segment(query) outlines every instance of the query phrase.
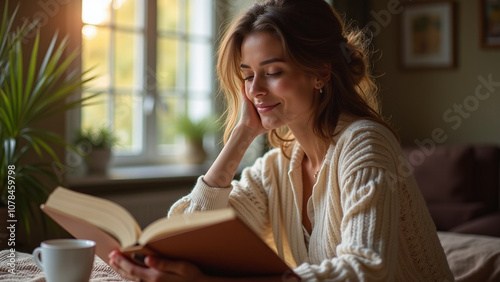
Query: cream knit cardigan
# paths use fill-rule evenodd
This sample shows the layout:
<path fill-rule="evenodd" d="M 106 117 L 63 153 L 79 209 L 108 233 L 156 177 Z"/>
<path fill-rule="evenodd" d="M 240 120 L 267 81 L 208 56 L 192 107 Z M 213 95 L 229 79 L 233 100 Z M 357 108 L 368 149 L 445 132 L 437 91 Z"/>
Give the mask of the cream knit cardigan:
<path fill-rule="evenodd" d="M 400 146 L 392 133 L 385 127 L 372 121 L 362 120 L 350 124 L 329 148 L 308 204 L 308 214 L 313 227 L 308 246 L 306 243 L 302 223 L 302 173 L 301 164 L 304 153 L 297 143 L 289 151 L 289 159 L 278 149 L 271 150 L 252 166 L 243 170 L 241 180 L 232 182 L 231 188 L 217 188 L 206 186 L 201 176 L 191 193 L 172 206 L 169 214 L 186 213 L 202 210 L 216 209 L 230 206 L 261 236 L 268 239 L 280 256 L 293 266 L 298 266 L 293 270 L 306 281 L 454 281 L 432 220 L 422 197 L 401 153 Z"/>

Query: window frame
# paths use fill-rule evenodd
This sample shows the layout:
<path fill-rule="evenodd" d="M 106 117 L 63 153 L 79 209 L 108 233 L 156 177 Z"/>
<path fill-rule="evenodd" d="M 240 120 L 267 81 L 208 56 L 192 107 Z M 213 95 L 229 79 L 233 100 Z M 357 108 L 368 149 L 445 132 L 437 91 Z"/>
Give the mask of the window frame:
<path fill-rule="evenodd" d="M 145 99 L 150 99 L 156 107 L 158 99 L 161 99 L 156 81 L 158 40 L 160 33 L 157 24 L 157 0 L 144 0 L 143 14 L 144 18 L 142 34 L 143 38 L 142 47 L 144 51 L 141 64 L 142 88 L 139 92 L 143 99 L 141 136 L 142 140 L 142 150 L 137 154 L 113 154 L 112 166 L 116 167 L 121 166 L 152 165 L 178 163 L 180 155 L 184 145 L 167 145 L 173 147 L 166 153 L 160 155 L 160 146 L 157 142 L 157 128 L 158 122 L 155 109 L 148 114 L 144 106 Z M 178 92 L 182 92 L 181 99 L 186 103 L 189 99 L 190 94 L 187 85 L 187 79 L 188 59 L 186 55 L 187 47 L 192 37 L 187 30 L 181 30 L 175 33 L 178 39 L 185 48 L 180 54 L 184 58 L 181 71 L 185 73 L 185 83 Z M 210 18 L 211 26 L 210 39 L 208 43 L 211 49 L 211 81 L 215 81 L 215 59 L 213 55 L 215 51 L 215 44 L 217 36 L 216 24 L 218 20 L 216 13 L 216 0 L 209 0 L 212 8 Z M 73 140 L 76 131 L 81 129 L 82 115 L 82 110 L 78 109 L 68 113 L 67 134 L 69 140 Z M 138 30 L 134 27 L 119 27 L 112 22 L 103 26 L 109 28 L 112 38 L 114 32 L 122 30 Z M 216 149 L 215 138 L 206 138 L 205 143 L 207 150 Z M 118 89 L 112 82 L 105 94 L 112 98 Z M 216 83 L 212 83 L 209 96 L 213 99 L 207 98 L 213 101 L 215 96 Z M 188 4 L 183 1 L 178 2 L 183 6 L 180 10 L 183 15 L 187 14 Z M 108 103 L 109 119 L 113 120 L 113 103 Z M 110 63 L 114 60 L 112 39 L 109 47 Z M 212 103 L 210 113 L 216 113 L 218 107 Z M 111 76 L 115 70 L 112 63 L 109 71 Z M 184 25 L 186 27 L 186 17 L 181 17 Z M 82 21 L 82 28 L 87 24 Z M 133 93 L 137 90 L 132 87 Z"/>

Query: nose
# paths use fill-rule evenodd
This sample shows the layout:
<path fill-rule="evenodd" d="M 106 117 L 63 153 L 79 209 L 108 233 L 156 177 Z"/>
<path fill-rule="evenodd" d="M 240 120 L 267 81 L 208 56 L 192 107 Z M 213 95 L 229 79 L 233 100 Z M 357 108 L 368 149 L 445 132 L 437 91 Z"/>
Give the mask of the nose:
<path fill-rule="evenodd" d="M 267 90 L 265 86 L 265 81 L 263 81 L 260 77 L 256 76 L 255 76 L 250 83 L 251 83 L 247 93 L 252 97 L 256 97 L 260 96 L 265 95 L 267 94 Z"/>

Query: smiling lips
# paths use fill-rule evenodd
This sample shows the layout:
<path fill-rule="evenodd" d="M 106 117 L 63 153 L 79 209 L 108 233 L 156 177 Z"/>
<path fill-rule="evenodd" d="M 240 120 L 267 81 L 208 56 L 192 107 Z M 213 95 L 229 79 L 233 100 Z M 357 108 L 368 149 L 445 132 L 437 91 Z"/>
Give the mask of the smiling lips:
<path fill-rule="evenodd" d="M 256 104 L 255 106 L 258 112 L 261 113 L 266 113 L 271 111 L 279 105 L 281 103 L 277 103 L 275 104 Z"/>

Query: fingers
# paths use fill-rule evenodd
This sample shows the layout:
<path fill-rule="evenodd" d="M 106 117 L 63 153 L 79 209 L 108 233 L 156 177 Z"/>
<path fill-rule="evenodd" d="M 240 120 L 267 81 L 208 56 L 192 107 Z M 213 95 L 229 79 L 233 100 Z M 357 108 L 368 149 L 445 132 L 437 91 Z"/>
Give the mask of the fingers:
<path fill-rule="evenodd" d="M 204 277 L 203 273 L 194 265 L 188 262 L 180 261 L 174 261 L 162 259 L 157 257 L 147 256 L 145 260 L 146 267 L 141 266 L 134 263 L 118 251 L 114 251 L 109 255 L 110 261 L 110 266 L 124 278 L 135 281 L 197 281 Z"/>
<path fill-rule="evenodd" d="M 165 273 L 171 273 L 181 277 L 185 277 L 194 275 L 201 274 L 196 266 L 190 263 L 183 261 L 179 261 L 167 260 L 152 256 L 148 256 L 145 260 L 146 265 L 159 271 Z"/>
<path fill-rule="evenodd" d="M 263 128 L 261 119 L 253 103 L 247 96 L 245 91 L 245 87 L 244 82 L 241 87 L 241 100 L 242 98 L 240 117 L 239 123 L 249 129 L 252 134 L 256 136 L 266 132 L 267 130 Z"/>
<path fill-rule="evenodd" d="M 246 111 L 244 110 L 250 106 L 254 107 L 253 106 L 252 102 L 249 100 L 246 94 L 245 84 L 243 83 L 242 82 L 241 91 L 241 97 L 242 101 L 243 113 Z"/>
<path fill-rule="evenodd" d="M 147 281 L 147 277 L 151 274 L 148 273 L 149 269 L 145 267 L 140 266 L 132 262 L 127 258 L 117 251 L 113 251 L 109 256 L 110 260 L 110 266 L 119 274 L 123 277 L 130 280 L 137 281 Z"/>

